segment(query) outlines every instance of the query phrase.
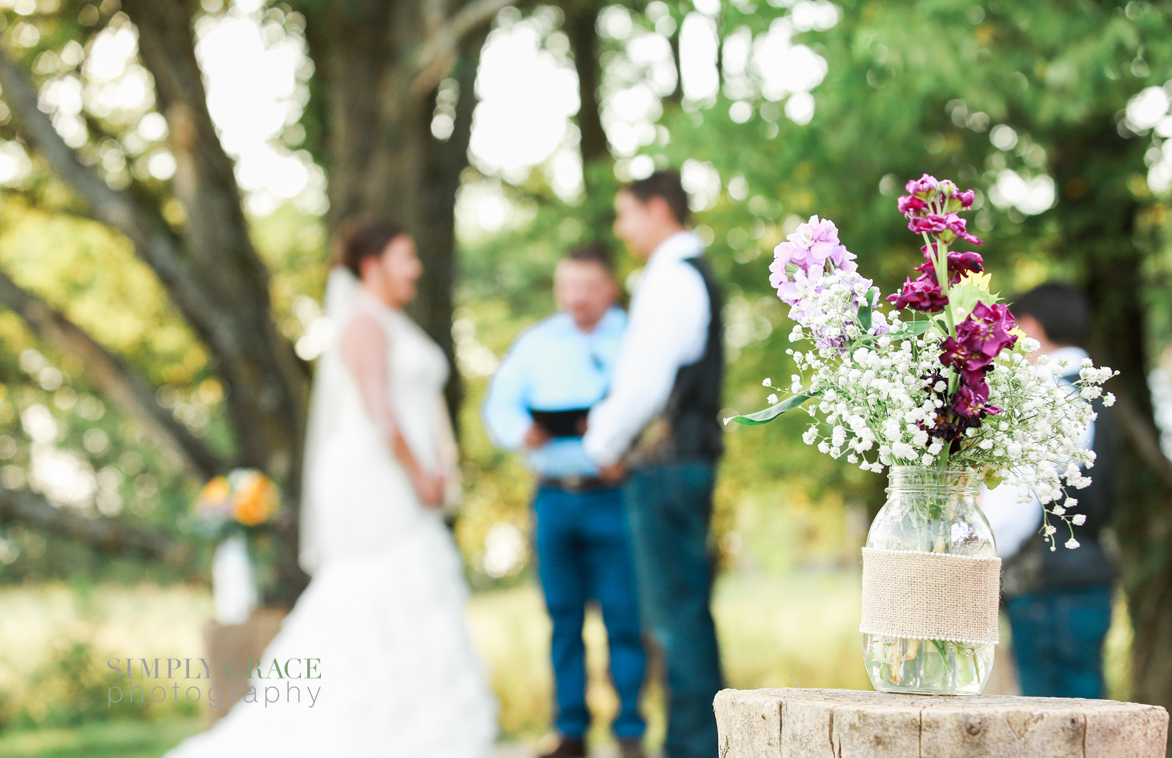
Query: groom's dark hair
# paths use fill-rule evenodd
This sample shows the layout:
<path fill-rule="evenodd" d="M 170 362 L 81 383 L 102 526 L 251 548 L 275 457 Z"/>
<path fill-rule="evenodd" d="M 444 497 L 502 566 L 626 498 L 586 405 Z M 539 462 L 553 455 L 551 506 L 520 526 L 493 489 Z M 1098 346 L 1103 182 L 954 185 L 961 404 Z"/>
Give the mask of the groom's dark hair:
<path fill-rule="evenodd" d="M 688 197 L 683 187 L 679 174 L 671 170 L 662 170 L 655 172 L 643 179 L 636 180 L 626 185 L 623 189 L 645 204 L 653 197 L 660 197 L 666 202 L 676 220 L 682 225 L 686 225 L 690 218 L 690 211 L 688 205 Z"/>
<path fill-rule="evenodd" d="M 402 227 L 393 222 L 367 218 L 354 218 L 343 223 L 333 254 L 332 266 L 346 266 L 356 277 L 361 278 L 361 264 L 366 258 L 379 258 L 393 239 L 406 233 Z"/>
<path fill-rule="evenodd" d="M 1045 332 L 1048 340 L 1060 346 L 1078 346 L 1083 345 L 1089 331 L 1091 312 L 1089 302 L 1083 293 L 1071 286 L 1059 283 L 1048 283 L 1039 286 L 1019 296 L 1008 308 L 1016 319 L 1028 315 L 1034 317 Z"/>

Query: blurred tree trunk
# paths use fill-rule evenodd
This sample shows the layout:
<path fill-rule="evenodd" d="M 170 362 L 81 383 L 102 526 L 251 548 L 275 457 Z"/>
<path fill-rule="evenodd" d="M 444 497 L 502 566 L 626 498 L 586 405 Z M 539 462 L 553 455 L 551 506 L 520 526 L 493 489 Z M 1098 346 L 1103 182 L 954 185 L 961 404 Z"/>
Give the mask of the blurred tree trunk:
<path fill-rule="evenodd" d="M 1146 340 L 1148 317 L 1139 293 L 1143 290 L 1143 251 L 1137 246 L 1135 224 L 1141 206 L 1127 186 L 1127 174 L 1117 168 L 1122 165 L 1142 165 L 1143 140 L 1118 138 L 1110 113 L 1084 120 L 1079 128 L 1056 134 L 1053 173 L 1060 195 L 1058 221 L 1064 253 L 1081 262 L 1094 315 L 1092 348 L 1098 365 L 1108 365 L 1121 373 L 1106 386 L 1119 397 L 1116 410 L 1123 431 L 1124 449 L 1119 461 L 1114 523 L 1121 545 L 1122 580 L 1134 632 L 1132 651 L 1133 698 L 1172 709 L 1172 468 L 1160 451 L 1147 380 Z"/>
<path fill-rule="evenodd" d="M 274 527 L 279 545 L 274 604 L 292 605 L 308 580 L 297 564 L 301 458 L 305 424 L 308 371 L 273 321 L 267 269 L 252 244 L 231 157 L 225 153 L 209 113 L 193 38 L 193 5 L 183 0 L 123 0 L 122 9 L 137 27 L 140 58 L 153 77 L 158 109 L 169 125 L 169 146 L 177 165 L 172 190 L 186 212 L 182 224 L 169 224 L 140 186 L 115 191 L 65 143 L 39 105 L 27 61 L 15 61 L 0 47 L 0 85 L 24 139 L 87 204 L 94 217 L 125 235 L 169 293 L 172 302 L 207 347 L 224 386 L 229 420 L 238 449 L 232 461 L 216 457 L 158 404 L 154 389 L 82 330 L 6 277 L 0 277 L 0 300 L 26 319 L 33 331 L 63 350 L 101 363 L 99 388 L 179 453 L 189 469 L 203 478 L 240 464 L 259 468 L 281 482 L 291 502 L 288 517 Z M 307 129 L 330 183 L 327 223 L 331 236 L 344 219 L 357 215 L 394 218 L 414 233 L 426 270 L 412 314 L 452 359 L 451 317 L 454 268 L 454 199 L 467 158 L 479 50 L 497 11 L 514 0 L 473 0 L 455 7 L 426 0 L 304 0 L 294 4 L 307 17 L 307 42 L 317 68 L 310 90 L 315 100 L 306 111 Z M 103 517 L 90 522 L 51 517 L 51 504 L 32 492 L 27 499 L 0 491 L 0 520 L 20 520 L 113 550 L 133 550 L 155 556 L 180 556 L 168 538 Z M 460 90 L 452 134 L 444 141 L 430 132 L 438 86 L 451 75 Z M 459 384 L 454 370 L 448 392 L 453 410 L 459 405 Z"/>
<path fill-rule="evenodd" d="M 311 1 L 295 4 L 308 18 L 307 36 L 311 55 L 322 66 L 315 75 L 326 137 L 320 150 L 329 180 L 330 209 L 326 220 L 331 239 L 346 219 L 359 216 L 389 219 L 405 226 L 415 238 L 424 269 L 410 314 L 443 349 L 454 367 L 454 345 L 451 334 L 452 290 L 455 273 L 454 203 L 460 177 L 467 164 L 477 64 L 490 21 L 510 0 L 472 0 L 448 19 L 436 15 L 436 4 L 374 0 L 341 0 L 327 5 Z M 435 137 L 431 127 L 438 88 L 448 77 L 458 93 L 452 132 L 445 140 Z M 446 393 L 454 415 L 463 394 L 454 369 Z M 460 46 L 450 45 L 453 35 L 459 35 Z"/>
<path fill-rule="evenodd" d="M 601 104 L 600 100 L 601 70 L 597 27 L 598 15 L 604 5 L 590 0 L 565 0 L 560 4 L 565 16 L 563 28 L 568 37 L 578 79 L 580 105 L 576 120 L 580 135 L 580 147 L 585 176 L 589 176 L 586 167 L 600 160 L 609 160 L 610 156 L 606 134 L 601 119 Z M 591 188 L 588 183 L 586 188 L 589 193 Z"/>
<path fill-rule="evenodd" d="M 682 21 L 677 24 L 676 28 L 668 38 L 676 74 L 676 80 L 675 87 L 672 93 L 666 98 L 666 102 L 674 104 L 678 106 L 682 103 L 683 97 L 683 82 L 680 40 L 680 35 L 682 27 Z"/>

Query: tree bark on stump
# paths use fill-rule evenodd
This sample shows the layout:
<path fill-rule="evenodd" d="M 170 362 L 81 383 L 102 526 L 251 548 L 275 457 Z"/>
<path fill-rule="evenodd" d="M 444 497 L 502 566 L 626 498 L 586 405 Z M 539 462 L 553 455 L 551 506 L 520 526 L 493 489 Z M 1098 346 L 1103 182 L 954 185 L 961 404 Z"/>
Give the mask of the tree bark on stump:
<path fill-rule="evenodd" d="M 208 707 L 205 712 L 207 723 L 212 724 L 225 716 L 235 703 L 242 699 L 249 686 L 249 667 L 253 662 L 262 667 L 262 673 L 267 671 L 272 661 L 260 661 L 261 656 L 278 632 L 289 609 L 273 607 L 255 610 L 244 624 L 223 625 L 213 620 L 206 623 L 202 630 L 206 653 L 211 664 L 209 688 L 218 687 L 222 698 L 218 707 Z"/>
<path fill-rule="evenodd" d="M 817 689 L 767 689 L 750 691 L 722 690 L 713 702 L 719 731 L 719 758 L 1011 758 L 1164 758 L 1168 735 L 1168 713 L 1161 707 L 1101 700 L 991 696 L 961 697 L 894 695 L 865 691 Z"/>

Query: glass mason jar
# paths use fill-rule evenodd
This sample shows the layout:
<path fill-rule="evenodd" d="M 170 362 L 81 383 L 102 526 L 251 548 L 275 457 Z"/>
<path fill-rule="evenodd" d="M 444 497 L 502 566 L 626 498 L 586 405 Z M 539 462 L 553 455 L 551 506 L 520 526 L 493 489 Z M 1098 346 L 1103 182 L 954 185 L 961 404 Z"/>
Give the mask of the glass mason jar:
<path fill-rule="evenodd" d="M 889 471 L 888 499 L 870 526 L 866 546 L 882 550 L 927 552 L 973 557 L 996 557 L 994 537 L 989 522 L 977 504 L 978 476 L 974 470 L 915 466 L 892 466 Z M 995 646 L 991 644 L 970 644 L 941 640 L 903 638 L 874 634 L 864 634 L 864 660 L 871 683 L 877 691 L 897 693 L 975 695 L 982 693 L 991 672 Z"/>
<path fill-rule="evenodd" d="M 244 624 L 257 606 L 259 594 L 256 575 L 245 534 L 235 533 L 222 540 L 216 548 L 211 562 L 214 617 L 217 623 L 224 625 Z"/>

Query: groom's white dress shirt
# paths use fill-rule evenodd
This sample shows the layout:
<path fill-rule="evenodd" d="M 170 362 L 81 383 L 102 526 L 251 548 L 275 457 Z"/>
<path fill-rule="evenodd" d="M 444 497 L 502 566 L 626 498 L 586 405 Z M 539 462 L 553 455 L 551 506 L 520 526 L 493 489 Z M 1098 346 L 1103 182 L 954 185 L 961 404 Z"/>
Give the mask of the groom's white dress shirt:
<path fill-rule="evenodd" d="M 1013 487 L 1008 484 L 1003 484 L 990 491 L 981 485 L 980 506 L 988 519 L 993 530 L 998 556 L 1004 559 L 1014 556 L 1031 537 L 1037 534 L 1042 524 L 1042 507 L 1037 497 L 1024 486 Z M 1082 349 L 1074 346 L 1056 349 L 1048 355 L 1048 371 L 1055 379 L 1080 369 L 1082 359 L 1090 356 Z M 1094 423 L 1092 419 L 1079 443 L 1079 448 L 1088 449 L 1094 444 Z M 1078 491 L 1073 489 L 1069 494 L 1077 499 Z M 1061 361 L 1066 361 L 1066 369 L 1058 366 Z M 1019 497 L 1027 498 L 1027 502 L 1019 502 Z"/>
<path fill-rule="evenodd" d="M 631 301 L 628 324 L 619 353 L 614 377 L 607 397 L 591 410 L 583 443 L 586 454 L 600 466 L 612 465 L 620 460 L 646 425 L 664 409 L 672 391 L 679 368 L 697 361 L 704 355 L 710 318 L 709 298 L 703 277 L 696 268 L 684 261 L 703 253 L 703 242 L 692 231 L 681 231 L 664 240 L 651 255 L 640 277 Z"/>

